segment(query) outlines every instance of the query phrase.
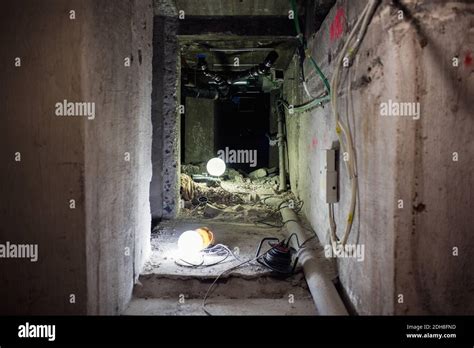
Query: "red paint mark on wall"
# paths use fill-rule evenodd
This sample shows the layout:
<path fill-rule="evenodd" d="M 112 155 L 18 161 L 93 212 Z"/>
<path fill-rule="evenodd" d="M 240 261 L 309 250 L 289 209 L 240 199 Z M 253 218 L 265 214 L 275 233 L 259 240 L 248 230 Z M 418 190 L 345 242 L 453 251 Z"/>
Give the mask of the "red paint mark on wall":
<path fill-rule="evenodd" d="M 341 37 L 344 31 L 345 21 L 345 13 L 343 8 L 339 8 L 336 12 L 335 16 L 330 26 L 330 40 L 333 41 Z"/>
<path fill-rule="evenodd" d="M 470 66 L 472 63 L 473 59 L 471 55 L 471 52 L 468 52 L 465 57 L 464 60 L 464 65 L 466 66 Z"/>
<path fill-rule="evenodd" d="M 316 137 L 313 137 L 310 145 L 310 150 L 314 150 L 317 146 L 318 145 L 318 141 Z"/>

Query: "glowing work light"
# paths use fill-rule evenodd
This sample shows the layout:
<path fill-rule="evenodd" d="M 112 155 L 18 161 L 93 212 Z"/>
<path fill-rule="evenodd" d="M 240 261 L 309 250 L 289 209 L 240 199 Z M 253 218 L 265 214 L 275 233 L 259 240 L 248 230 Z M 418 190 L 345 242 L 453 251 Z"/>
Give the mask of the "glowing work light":
<path fill-rule="evenodd" d="M 182 256 L 192 256 L 197 254 L 201 251 L 206 248 L 213 243 L 214 239 L 213 234 L 208 228 L 204 227 L 194 230 L 190 230 L 183 232 L 180 236 L 178 240 L 178 248 Z"/>
<path fill-rule="evenodd" d="M 208 161 L 206 168 L 209 174 L 213 176 L 219 176 L 223 175 L 226 169 L 226 165 L 224 161 L 222 159 L 218 158 L 213 158 Z"/>

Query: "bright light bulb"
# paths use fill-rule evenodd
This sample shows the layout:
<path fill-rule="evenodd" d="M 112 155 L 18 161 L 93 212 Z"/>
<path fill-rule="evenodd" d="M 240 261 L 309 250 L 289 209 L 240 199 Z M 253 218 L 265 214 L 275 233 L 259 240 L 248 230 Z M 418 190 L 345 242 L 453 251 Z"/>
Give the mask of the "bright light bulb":
<path fill-rule="evenodd" d="M 206 168 L 209 174 L 213 176 L 219 176 L 223 175 L 226 169 L 226 165 L 224 161 L 222 159 L 218 158 L 213 158 L 208 161 Z"/>
<path fill-rule="evenodd" d="M 204 246 L 203 240 L 200 234 L 195 230 L 190 230 L 182 233 L 178 240 L 178 248 L 181 253 L 185 255 L 188 254 L 195 254 L 202 250 Z"/>
<path fill-rule="evenodd" d="M 198 264 L 201 257 L 200 252 L 204 249 L 210 246 L 214 241 L 214 236 L 212 232 L 206 227 L 201 227 L 195 230 L 190 230 L 183 232 L 180 236 L 178 240 L 178 256 L 182 259 L 188 262 Z"/>

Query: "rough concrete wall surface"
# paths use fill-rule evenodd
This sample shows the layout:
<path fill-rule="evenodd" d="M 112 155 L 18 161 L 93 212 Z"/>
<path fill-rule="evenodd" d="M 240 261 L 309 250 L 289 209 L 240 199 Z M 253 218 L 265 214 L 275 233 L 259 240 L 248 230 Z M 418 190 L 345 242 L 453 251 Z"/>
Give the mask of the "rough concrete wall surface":
<path fill-rule="evenodd" d="M 2 81 L 0 88 L 0 112 L 2 124 L 0 128 L 0 156 L 2 164 L 0 175 L 0 217 L 2 221 L 0 228 L 0 243 L 38 244 L 38 262 L 32 262 L 28 259 L 0 259 L 0 314 L 86 314 L 85 228 L 84 181 L 84 123 L 88 121 L 81 117 L 58 117 L 55 113 L 55 104 L 65 99 L 75 102 L 83 98 L 80 87 L 80 45 L 82 23 L 70 21 L 68 14 L 71 5 L 77 9 L 81 8 L 79 1 L 66 3 L 59 0 L 46 2 L 20 1 L 3 3 L 0 15 L 0 28 L 2 35 L 0 58 L 0 74 Z M 21 65 L 15 68 L 15 57 L 21 58 Z M 70 199 L 75 199 L 75 209 L 70 208 Z M 75 294 L 75 303 L 70 302 L 70 294 Z M 19 161 L 15 161 L 16 153 L 20 155 Z"/>
<path fill-rule="evenodd" d="M 395 245 L 396 271 L 395 276 L 396 296 L 403 295 L 403 303 L 395 303 L 395 314 L 474 314 L 474 277 L 471 258 L 474 242 L 472 236 L 474 217 L 472 213 L 474 153 L 474 121 L 473 117 L 474 103 L 474 66 L 472 62 L 472 54 L 474 47 L 474 4 L 466 2 L 443 2 L 433 3 L 426 1 L 416 7 L 407 5 L 406 13 L 413 13 L 412 19 L 402 24 L 387 23 L 392 48 L 390 54 L 392 60 L 398 67 L 396 77 L 398 88 L 394 94 L 399 100 L 416 99 L 421 105 L 420 120 L 411 122 L 400 120 L 391 126 L 397 129 L 397 199 L 403 199 L 406 204 L 405 208 L 395 210 L 396 234 Z M 452 64 L 455 57 L 459 58 L 459 65 Z"/>
<path fill-rule="evenodd" d="M 91 22 L 85 30 L 82 59 L 82 90 L 85 99 L 96 102 L 96 119 L 87 123 L 85 143 L 86 179 L 85 185 L 86 197 L 87 248 L 88 291 L 89 295 L 88 310 L 89 314 L 113 314 L 121 312 L 131 296 L 133 281 L 138 275 L 149 252 L 149 235 L 151 220 L 149 202 L 149 187 L 151 179 L 151 75 L 152 51 L 151 44 L 153 21 L 151 1 L 111 1 L 89 1 L 87 15 Z M 130 58 L 131 66 L 126 66 L 125 58 Z"/>
<path fill-rule="evenodd" d="M 178 104 L 180 99 L 178 74 L 180 70 L 178 56 L 179 45 L 176 34 L 178 30 L 178 19 L 157 15 L 154 19 L 153 50 L 153 70 L 152 113 L 153 135 L 152 155 L 153 171 L 152 181 L 150 185 L 150 202 L 153 220 L 158 220 L 162 218 L 172 218 L 176 216 L 179 209 L 179 205 L 180 149 L 180 126 L 178 110 Z"/>
<path fill-rule="evenodd" d="M 467 96 L 473 88 L 468 66 L 453 71 L 448 65 L 454 55 L 466 54 L 472 35 L 457 44 L 450 39 L 472 31 L 466 15 L 459 21 L 458 16 L 467 5 L 462 3 L 423 2 L 417 8 L 419 26 L 426 32 L 438 28 L 439 33 L 428 37 L 428 44 L 421 38 L 416 23 L 411 25 L 408 12 L 403 21 L 397 19 L 397 9 L 383 0 L 369 26 L 367 34 L 351 69 L 352 101 L 350 123 L 354 137 L 358 168 L 358 206 L 349 243 L 363 244 L 365 249 L 364 261 L 358 263 L 354 258 L 338 259 L 340 281 L 354 310 L 361 314 L 423 313 L 430 314 L 467 313 L 472 310 L 465 303 L 472 303 L 472 276 L 463 272 L 467 263 L 467 251 L 472 244 L 468 237 L 468 226 L 472 224 L 468 204 L 473 195 L 467 188 L 472 180 L 472 159 L 464 157 L 464 161 L 449 162 L 454 151 L 469 153 L 473 145 L 469 134 L 472 130 L 472 118 L 468 121 L 469 107 Z M 318 195 L 321 150 L 331 148 L 337 139 L 330 106 L 298 115 L 287 115 L 291 186 L 305 203 L 304 211 L 323 243 L 329 242 L 328 208 Z M 365 3 L 361 1 L 338 1 L 309 45 L 316 60 L 330 79 L 335 60 L 350 29 Z M 339 186 L 340 200 L 335 206 L 336 223 L 341 236 L 349 206 L 350 189 L 346 169 L 339 153 Z M 420 102 L 422 112 L 421 119 L 380 116 L 380 104 L 390 100 L 400 102 Z M 287 98 L 294 104 L 301 103 L 303 92 L 297 87 L 296 60 L 288 73 L 295 77 L 285 86 Z M 341 82 L 339 101 L 341 116 L 345 121 L 345 102 L 348 97 L 346 80 Z M 333 35 L 336 16 L 342 12 L 345 22 L 342 36 Z M 323 91 L 322 84 L 313 73 L 309 83 L 312 94 L 317 95 Z M 451 258 L 453 244 L 462 245 L 458 258 Z M 398 295 L 403 292 L 405 302 L 400 306 Z M 399 210 L 399 199 L 404 199 L 404 208 Z M 453 294 L 459 295 L 459 302 L 454 302 Z M 445 259 L 434 253 L 445 253 Z M 306 72 L 311 69 L 307 63 Z M 428 19 L 433 21 L 427 26 Z"/>
<path fill-rule="evenodd" d="M 137 281 L 145 263 L 151 253 L 150 238 L 151 223 L 150 192 L 150 184 L 152 176 L 152 165 L 151 158 L 152 146 L 151 98 L 152 84 L 152 50 L 153 28 L 153 19 L 150 15 L 150 6 L 154 6 L 148 1 L 135 0 L 134 5 L 136 9 L 133 13 L 132 20 L 132 52 L 137 52 L 139 64 L 137 78 L 134 83 L 138 91 L 138 98 L 133 99 L 135 113 L 140 117 L 136 128 L 139 134 L 136 155 L 138 160 L 135 167 L 138 171 L 135 179 L 137 194 L 135 195 L 136 203 L 135 207 L 137 216 L 135 234 L 135 243 L 134 280 Z"/>
<path fill-rule="evenodd" d="M 24 1 L 3 7 L 1 24 L 6 40 L 2 42 L 2 106 L 1 158 L 7 165 L 1 176 L 2 197 L 11 197 L 1 203 L 2 226 L 0 239 L 14 243 L 38 243 L 38 262 L 13 259 L 2 260 L 0 313 L 35 314 L 116 314 L 122 310 L 131 296 L 134 277 L 138 275 L 149 252 L 150 211 L 149 206 L 149 185 L 151 178 L 151 42 L 153 9 L 150 1 L 124 1 L 50 1 L 46 2 Z M 65 100 L 75 103 L 89 103 L 95 112 L 83 117 L 57 116 L 55 104 Z M 21 57 L 21 67 L 14 67 L 14 57 Z M 21 154 L 21 161 L 14 161 L 16 151 Z M 127 56 L 131 59 L 130 67 L 124 66 Z M 76 11 L 71 19 L 71 10 Z"/>
<path fill-rule="evenodd" d="M 277 93 L 273 92 L 270 93 L 270 105 L 271 111 L 270 109 L 269 124 L 269 134 L 276 134 L 278 131 L 278 115 L 275 109 L 275 98 L 277 98 Z M 274 145 L 269 147 L 269 168 L 274 167 L 279 167 L 279 153 L 278 146 Z"/>
<path fill-rule="evenodd" d="M 185 163 L 196 163 L 205 162 L 211 158 L 216 156 L 215 141 L 214 135 L 215 133 L 215 100 L 192 98 L 186 98 L 185 109 L 186 107 L 185 120 Z"/>
<path fill-rule="evenodd" d="M 394 194 L 395 156 L 395 131 L 385 125 L 389 122 L 376 116 L 378 112 L 377 98 L 385 98 L 391 82 L 382 80 L 379 72 L 374 71 L 371 84 L 364 83 L 367 70 L 366 65 L 384 58 L 386 47 L 385 39 L 381 29 L 381 19 L 378 11 L 371 24 L 364 42 L 359 52 L 359 57 L 352 69 L 352 95 L 354 115 L 350 121 L 354 137 L 358 166 L 359 204 L 354 221 L 353 230 L 349 239 L 349 244 L 364 244 L 365 257 L 362 262 L 354 258 L 338 259 L 340 280 L 353 307 L 359 314 L 390 314 L 393 310 L 393 215 L 394 203 L 391 198 Z M 330 149 L 338 142 L 331 108 L 329 104 L 322 108 L 301 114 L 287 115 L 288 141 L 290 165 L 290 177 L 292 190 L 305 202 L 304 210 L 323 245 L 329 244 L 329 228 L 328 205 L 319 197 L 320 177 L 320 164 L 324 149 Z M 309 46 L 316 60 L 329 78 L 332 76 L 333 62 L 341 49 L 347 34 L 335 39 L 331 39 L 331 26 L 338 11 L 343 11 L 351 24 L 366 3 L 340 1 L 334 6 L 314 38 L 310 40 Z M 350 186 L 342 155 L 339 150 L 339 201 L 335 206 L 335 217 L 339 235 L 342 235 L 350 202 Z M 323 92 L 323 85 L 311 69 L 310 65 L 306 64 L 305 68 L 310 77 L 309 88 L 313 96 Z M 293 70 L 291 74 L 295 77 L 287 87 L 287 94 L 294 94 L 292 101 L 295 105 L 302 101 L 303 94 L 301 90 L 294 92 L 298 83 L 298 72 Z M 344 83 L 342 83 L 339 105 L 343 106 L 347 97 Z"/>

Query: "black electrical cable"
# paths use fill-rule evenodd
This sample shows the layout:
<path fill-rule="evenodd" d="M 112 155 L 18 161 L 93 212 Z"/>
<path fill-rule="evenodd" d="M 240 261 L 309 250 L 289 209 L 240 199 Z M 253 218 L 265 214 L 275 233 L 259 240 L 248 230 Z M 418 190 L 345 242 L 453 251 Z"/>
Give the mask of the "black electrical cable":
<path fill-rule="evenodd" d="M 272 198 L 277 198 L 280 196 L 276 195 L 271 195 L 269 196 L 268 196 L 262 199 L 262 203 L 265 204 L 266 204 L 266 200 Z"/>
<path fill-rule="evenodd" d="M 275 210 L 268 216 L 266 218 L 255 221 L 254 220 L 254 225 L 261 224 L 271 227 L 278 228 L 282 228 L 286 223 L 286 222 L 279 225 L 278 225 L 273 224 L 265 221 L 268 220 L 268 217 L 271 217 L 280 212 L 281 209 L 289 207 L 289 205 L 283 206 L 284 203 L 288 203 L 288 201 L 282 201 L 278 206 L 276 210 Z M 295 213 L 299 213 L 302 209 L 304 202 L 303 200 L 298 200 L 296 204 L 297 208 L 295 209 Z"/>
<path fill-rule="evenodd" d="M 223 255 L 223 258 L 216 262 L 208 264 L 204 264 L 204 258 L 201 254 L 202 258 L 201 263 L 197 264 L 192 263 L 181 258 L 180 257 L 179 261 L 185 263 L 186 265 L 181 264 L 176 261 L 175 262 L 178 266 L 194 268 L 206 268 L 210 267 L 215 266 L 222 263 L 230 257 L 228 256 L 233 256 L 236 260 L 240 261 L 239 257 L 234 253 L 226 246 L 222 244 L 217 244 L 217 245 L 204 249 L 202 252 L 209 255 L 215 254 L 220 256 Z"/>
<path fill-rule="evenodd" d="M 280 228 L 284 227 L 288 222 L 299 222 L 298 220 L 290 219 L 291 220 L 286 220 L 286 221 L 279 225 L 275 225 L 270 223 L 268 223 L 262 220 L 259 221 L 255 221 L 254 224 L 261 224 L 269 226 L 269 227 Z"/>
<path fill-rule="evenodd" d="M 223 251 L 227 254 L 228 254 L 235 258 L 236 260 L 241 261 L 240 259 L 230 248 L 223 244 L 217 244 L 213 246 L 205 249 L 204 248 L 203 252 L 209 254 L 213 254 L 222 255 Z"/>
<path fill-rule="evenodd" d="M 299 201 L 301 202 L 301 205 L 297 208 L 299 209 L 295 210 L 295 213 L 299 213 L 302 209 L 304 204 L 304 201 L 303 200 Z"/>
<path fill-rule="evenodd" d="M 277 225 L 269 223 L 263 220 L 257 220 L 259 221 L 254 221 L 255 226 L 256 225 L 260 224 L 275 228 L 280 228 L 284 226 L 282 225 Z"/>
<path fill-rule="evenodd" d="M 288 248 L 288 246 L 293 236 L 294 237 L 295 237 L 297 245 L 299 249 L 302 249 L 307 242 L 315 238 L 316 238 L 316 234 L 315 234 L 311 237 L 307 239 L 302 243 L 300 244 L 299 238 L 297 234 L 298 233 L 292 233 L 286 240 L 285 244 Z M 289 219 L 288 221 L 290 221 Z"/>
<path fill-rule="evenodd" d="M 298 248 L 301 248 L 301 243 L 300 245 L 299 239 L 296 233 L 292 233 L 288 238 L 285 243 L 286 246 L 288 246 L 293 236 L 294 237 L 296 238 L 296 241 Z"/>
<path fill-rule="evenodd" d="M 204 261 L 204 259 L 203 258 L 200 264 L 195 264 L 187 261 L 181 258 L 180 257 L 179 261 L 182 262 L 186 263 L 188 265 L 185 265 L 181 264 L 176 261 L 174 262 L 179 266 L 184 267 L 197 268 L 203 265 Z"/>
<path fill-rule="evenodd" d="M 204 264 L 204 257 L 202 260 L 200 264 L 194 264 L 181 258 L 180 257 L 180 261 L 185 263 L 188 265 L 184 265 L 179 263 L 175 261 L 176 264 L 182 267 L 199 268 L 206 268 L 214 266 L 222 263 L 228 258 L 230 254 L 226 254 L 222 259 L 216 262 L 209 264 Z"/>
<path fill-rule="evenodd" d="M 203 311 L 208 315 L 211 316 L 213 315 L 205 308 L 207 299 L 211 293 L 217 282 L 223 275 L 250 263 L 264 256 L 277 247 L 278 247 L 279 243 L 277 243 L 264 253 L 252 259 L 250 259 L 228 269 L 222 272 L 215 278 L 213 282 L 209 287 L 203 299 L 202 306 Z M 298 251 L 304 248 L 306 243 L 316 237 L 316 235 L 313 235 L 313 236 L 307 239 L 301 244 L 300 243 L 300 248 Z M 289 222 L 290 220 L 286 221 Z"/>
<path fill-rule="evenodd" d="M 252 259 L 247 260 L 220 273 L 209 287 L 203 299 L 202 306 L 203 311 L 208 315 L 211 316 L 212 314 L 206 310 L 205 305 L 206 305 L 206 301 L 210 294 L 211 294 L 214 287 L 218 280 L 225 274 L 241 267 L 251 262 L 255 261 L 259 258 L 264 256 L 266 254 L 271 250 L 275 248 L 277 246 L 274 246 L 267 251 L 261 255 Z"/>

